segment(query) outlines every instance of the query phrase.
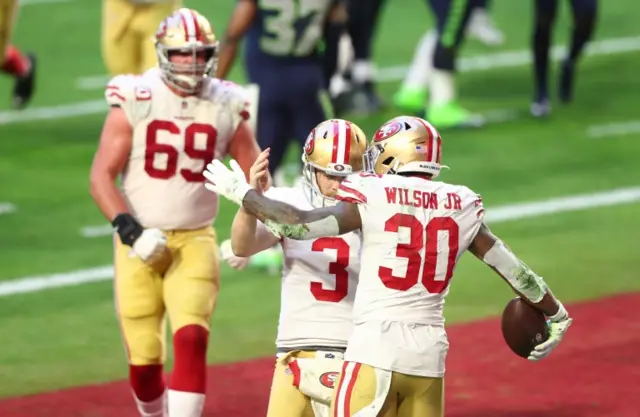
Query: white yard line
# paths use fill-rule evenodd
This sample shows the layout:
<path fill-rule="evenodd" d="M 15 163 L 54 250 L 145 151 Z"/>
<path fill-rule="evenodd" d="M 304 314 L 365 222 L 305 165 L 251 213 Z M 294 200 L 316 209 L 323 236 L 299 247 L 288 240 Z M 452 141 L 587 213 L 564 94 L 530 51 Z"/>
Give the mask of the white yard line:
<path fill-rule="evenodd" d="M 624 122 L 604 124 L 600 125 L 592 125 L 587 128 L 587 135 L 592 138 L 597 139 L 615 136 L 623 136 L 636 133 L 640 133 L 640 120 L 630 120 Z"/>
<path fill-rule="evenodd" d="M 0 202 L 0 215 L 13 213 L 17 211 L 17 207 L 13 204 L 8 202 Z"/>
<path fill-rule="evenodd" d="M 113 231 L 113 227 L 108 223 L 103 225 L 89 226 L 83 227 L 80 231 L 81 235 L 86 238 L 92 238 L 101 237 L 105 236 L 112 235 Z"/>
<path fill-rule="evenodd" d="M 592 208 L 618 205 L 636 202 L 640 201 L 640 187 L 630 187 L 601 192 L 561 197 L 538 201 L 500 206 L 487 210 L 486 220 L 492 224 L 566 212 L 582 210 Z M 0 282 L 0 297 L 24 293 L 38 292 L 46 289 L 70 286 L 112 279 L 113 275 L 113 264 L 93 268 L 50 275 L 32 276 L 15 279 L 8 281 Z"/>
<path fill-rule="evenodd" d="M 83 102 L 46 107 L 37 107 L 29 108 L 19 111 L 0 111 L 0 125 L 4 125 L 25 122 L 53 119 L 59 119 L 71 117 L 101 113 L 106 112 L 108 107 L 105 100 L 94 100 Z"/>
<path fill-rule="evenodd" d="M 106 112 L 107 106 L 103 99 L 55 106 L 28 108 L 21 111 L 0 111 L 0 125 L 10 124 L 49 119 L 59 119 Z M 499 68 L 521 66 L 530 63 L 530 51 L 525 49 L 516 51 L 504 52 L 461 58 L 459 65 L 461 71 L 478 71 Z M 606 55 L 627 53 L 640 50 L 640 37 L 625 37 L 601 40 L 591 43 L 587 49 L 587 54 L 591 56 Z M 408 66 L 396 66 L 379 69 L 377 79 L 382 82 L 391 81 L 396 81 L 403 78 Z M 108 78 L 103 75 L 79 78 L 77 86 L 91 89 L 104 87 Z M 563 46 L 554 46 L 552 55 L 557 59 L 562 56 Z"/>
<path fill-rule="evenodd" d="M 114 273 L 112 264 L 100 267 L 79 270 L 63 273 L 49 275 L 33 276 L 6 281 L 0 283 L 0 297 L 24 293 L 38 292 L 47 289 L 77 285 L 87 283 L 107 280 L 112 278 Z"/>
<path fill-rule="evenodd" d="M 508 205 L 492 208 L 488 208 L 485 217 L 488 223 L 497 223 L 530 218 L 565 212 L 584 210 L 592 208 L 612 206 L 636 202 L 640 201 L 640 187 L 628 187 L 602 192 L 560 197 L 541 201 Z"/>
<path fill-rule="evenodd" d="M 468 57 L 462 57 L 457 63 L 459 72 L 468 72 L 483 71 L 498 68 L 502 68 L 522 66 L 531 64 L 532 60 L 532 53 L 529 49 L 507 51 Z M 619 54 L 632 52 L 640 50 L 640 37 L 623 37 L 595 41 L 588 46 L 585 52 L 587 56 L 593 56 Z M 401 66 L 388 67 L 379 69 L 376 74 L 376 80 L 380 82 L 395 81 L 401 80 L 405 75 L 408 70 L 409 66 L 403 65 Z M 566 45 L 555 45 L 551 51 L 552 59 L 556 61 L 562 59 L 565 55 Z"/>
<path fill-rule="evenodd" d="M 96 90 L 105 88 L 110 79 L 110 75 L 96 75 L 94 76 L 88 76 L 82 77 L 77 79 L 76 84 L 76 88 L 80 90 Z"/>

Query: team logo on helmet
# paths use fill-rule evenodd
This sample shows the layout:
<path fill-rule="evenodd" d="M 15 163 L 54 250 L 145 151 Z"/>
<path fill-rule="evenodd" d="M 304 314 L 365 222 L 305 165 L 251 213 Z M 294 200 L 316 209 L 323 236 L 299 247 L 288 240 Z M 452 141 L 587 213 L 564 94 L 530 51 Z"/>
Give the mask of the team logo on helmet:
<path fill-rule="evenodd" d="M 315 143 L 315 129 L 313 129 L 307 138 L 304 149 L 305 155 L 309 155 L 313 152 Z"/>
<path fill-rule="evenodd" d="M 324 372 L 319 378 L 320 383 L 324 386 L 328 388 L 333 389 L 338 378 L 338 372 Z"/>
<path fill-rule="evenodd" d="M 377 131 L 374 136 L 374 142 L 382 141 L 396 134 L 402 130 L 402 124 L 397 121 L 391 121 L 381 127 Z"/>

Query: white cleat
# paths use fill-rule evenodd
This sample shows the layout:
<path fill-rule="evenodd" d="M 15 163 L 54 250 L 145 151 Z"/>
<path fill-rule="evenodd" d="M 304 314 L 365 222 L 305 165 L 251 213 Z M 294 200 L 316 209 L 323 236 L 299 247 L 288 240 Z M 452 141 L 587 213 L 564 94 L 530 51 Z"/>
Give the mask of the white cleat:
<path fill-rule="evenodd" d="M 468 35 L 475 38 L 484 44 L 490 46 L 496 46 L 504 43 L 504 34 L 494 24 L 490 18 L 486 10 L 482 8 L 475 8 L 471 13 L 470 19 L 468 24 L 467 31 Z"/>
<path fill-rule="evenodd" d="M 536 102 L 531 103 L 530 112 L 533 117 L 540 118 L 548 117 L 551 112 L 551 106 L 547 99 L 542 101 Z"/>

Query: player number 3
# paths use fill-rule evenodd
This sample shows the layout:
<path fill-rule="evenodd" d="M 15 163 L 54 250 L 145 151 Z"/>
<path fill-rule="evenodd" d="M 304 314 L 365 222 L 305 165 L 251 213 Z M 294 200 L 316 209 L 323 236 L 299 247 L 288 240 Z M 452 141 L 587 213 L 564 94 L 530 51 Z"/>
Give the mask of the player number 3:
<path fill-rule="evenodd" d="M 350 254 L 350 246 L 343 238 L 337 237 L 325 237 L 317 239 L 312 243 L 312 252 L 324 252 L 327 250 L 334 250 L 336 255 L 336 260 L 328 264 L 328 272 L 335 277 L 335 289 L 325 289 L 322 282 L 311 282 L 311 292 L 316 300 L 328 302 L 340 302 L 348 295 L 349 275 L 347 268 L 349 264 Z"/>

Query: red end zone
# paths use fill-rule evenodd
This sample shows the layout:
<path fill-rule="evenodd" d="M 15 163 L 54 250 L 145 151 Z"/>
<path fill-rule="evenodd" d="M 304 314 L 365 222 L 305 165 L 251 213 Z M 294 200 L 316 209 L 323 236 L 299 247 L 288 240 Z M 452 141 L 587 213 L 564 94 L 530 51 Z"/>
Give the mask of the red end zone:
<path fill-rule="evenodd" d="M 575 320 L 563 345 L 548 358 L 539 363 L 531 363 L 512 354 L 502 340 L 499 321 L 495 319 L 454 326 L 449 329 L 451 348 L 448 360 L 447 379 L 447 416 L 452 417 L 592 417 L 610 416 L 623 417 L 638 417 L 640 408 L 637 404 L 637 389 L 640 378 L 640 322 L 636 307 L 640 302 L 640 294 L 627 294 L 572 306 L 570 310 Z M 72 417 L 137 417 L 129 389 L 124 381 L 4 400 L 0 404 L 0 417 Z M 209 394 L 205 415 L 211 417 L 251 417 L 265 415 L 273 361 L 269 358 L 227 365 L 214 366 L 209 369 Z"/>

